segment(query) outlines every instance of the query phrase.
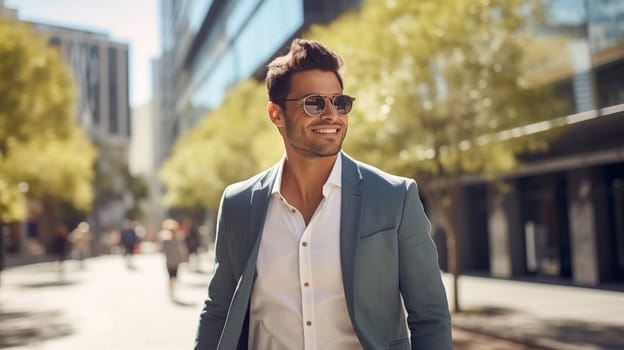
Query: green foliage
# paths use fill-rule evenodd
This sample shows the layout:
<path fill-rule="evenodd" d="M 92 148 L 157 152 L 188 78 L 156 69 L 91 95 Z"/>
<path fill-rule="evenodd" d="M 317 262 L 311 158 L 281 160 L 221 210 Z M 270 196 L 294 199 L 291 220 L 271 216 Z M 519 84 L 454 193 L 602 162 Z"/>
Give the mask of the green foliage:
<path fill-rule="evenodd" d="M 139 220 L 143 218 L 143 213 L 140 205 L 142 201 L 148 198 L 149 194 L 149 190 L 148 185 L 145 179 L 139 176 L 134 176 L 128 173 L 127 184 L 128 182 L 128 189 L 133 199 L 133 205 L 127 211 L 125 217 L 130 220 Z"/>
<path fill-rule="evenodd" d="M 64 137 L 67 133 L 67 125 L 73 121 L 75 92 L 74 85 L 67 66 L 62 62 L 57 51 L 46 46 L 46 38 L 34 32 L 27 24 L 15 22 L 11 20 L 0 18 L 0 95 L 0 152 L 5 153 L 6 143 L 11 140 L 26 141 L 43 133 L 52 134 L 59 137 Z"/>
<path fill-rule="evenodd" d="M 549 84 L 552 80 L 541 78 L 543 70 L 536 74 L 536 67 L 548 67 L 543 62 L 553 62 L 551 41 L 561 46 L 561 41 L 536 37 L 534 32 L 541 19 L 542 1 L 533 0 L 367 0 L 359 13 L 351 13 L 326 26 L 314 26 L 307 36 L 327 44 L 342 55 L 347 65 L 345 80 L 346 91 L 358 99 L 350 116 L 349 134 L 344 148 L 356 157 L 388 171 L 417 179 L 431 211 L 440 212 L 447 237 L 449 269 L 454 275 L 454 310 L 459 311 L 457 287 L 458 261 L 456 213 L 453 207 L 460 194 L 462 174 L 481 173 L 492 176 L 518 167 L 518 154 L 544 149 L 555 133 L 547 121 L 559 116 L 563 106 L 556 98 Z"/>
<path fill-rule="evenodd" d="M 8 156 L 0 166 L 2 173 L 12 173 L 13 177 L 27 183 L 29 187 L 29 195 L 37 197 L 49 196 L 72 203 L 77 209 L 88 210 L 92 200 L 91 181 L 94 175 L 92 164 L 95 155 L 95 151 L 81 129 L 74 125 L 68 125 L 67 130 L 68 136 L 64 139 L 59 139 L 53 136 L 41 135 L 37 138 L 27 142 L 20 142 L 10 143 L 8 149 Z"/>
<path fill-rule="evenodd" d="M 159 175 L 168 190 L 164 201 L 171 206 L 181 208 L 205 207 L 214 209 L 218 207 L 221 194 L 226 186 L 249 177 L 277 161 L 283 149 L 279 135 L 266 116 L 267 97 L 263 86 L 255 80 L 249 80 L 240 84 L 229 93 L 221 106 L 207 115 L 195 128 L 179 139 L 170 158 L 164 164 Z"/>
<path fill-rule="evenodd" d="M 68 202 L 77 209 L 86 210 L 90 207 L 92 199 L 91 182 L 93 175 L 92 167 L 95 151 L 82 130 L 74 124 L 74 110 L 75 88 L 68 68 L 62 61 L 56 49 L 46 47 L 46 38 L 36 33 L 27 25 L 0 18 L 0 94 L 0 189 L 0 222 L 24 219 L 24 194 L 17 189 L 20 182 L 28 183 L 28 196 L 49 197 Z"/>
<path fill-rule="evenodd" d="M 329 25 L 313 27 L 308 36 L 327 44 L 341 54 L 347 63 L 346 90 L 358 98 L 351 116 L 350 133 L 344 147 L 357 157 L 388 170 L 425 181 L 442 176 L 456 177 L 462 174 L 475 172 L 496 173 L 517 167 L 517 153 L 544 149 L 552 133 L 530 133 L 521 126 L 554 118 L 562 108 L 548 85 L 530 84 L 528 64 L 544 53 L 544 47 L 531 31 L 540 19 L 540 2 L 520 0 L 500 1 L 443 0 L 401 1 L 371 0 L 364 4 L 360 13 L 349 14 Z M 359 33 L 356 40 L 349 33 Z"/>
<path fill-rule="evenodd" d="M 337 51 L 345 60 L 345 92 L 358 98 L 350 115 L 349 133 L 344 148 L 357 158 L 389 171 L 418 179 L 433 205 L 441 205 L 442 194 L 435 191 L 459 185 L 459 178 L 466 173 L 497 174 L 518 166 L 517 154 L 545 149 L 553 132 L 535 132 L 525 126 L 558 116 L 562 106 L 535 67 L 549 57 L 547 49 L 552 41 L 537 38 L 532 31 L 541 22 L 540 2 L 536 0 L 369 0 L 364 3 L 360 11 L 347 13 L 329 25 L 313 26 L 305 37 L 318 40 Z M 187 207 L 204 206 L 215 208 L 225 185 L 247 177 L 274 162 L 282 150 L 280 139 L 261 114 L 266 109 L 265 87 L 248 80 L 236 88 L 221 107 L 209 114 L 200 125 L 177 143 L 173 155 L 165 164 L 160 175 L 168 190 L 166 200 L 169 205 Z M 433 186 L 432 182 L 441 183 L 445 186 Z"/>

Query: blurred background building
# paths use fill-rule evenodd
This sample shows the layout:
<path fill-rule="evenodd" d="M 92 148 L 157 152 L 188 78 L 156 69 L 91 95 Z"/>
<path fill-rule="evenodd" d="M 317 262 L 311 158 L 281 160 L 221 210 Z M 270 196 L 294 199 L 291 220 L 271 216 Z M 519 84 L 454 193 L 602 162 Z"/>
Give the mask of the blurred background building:
<path fill-rule="evenodd" d="M 76 218 L 75 222 L 69 222 L 70 229 L 74 228 L 80 220 L 88 220 L 93 231 L 97 233 L 119 227 L 126 213 L 128 202 L 133 200 L 126 194 L 125 183 L 128 171 L 128 149 L 132 129 L 129 102 L 129 89 L 128 44 L 112 40 L 105 33 L 28 21 L 22 21 L 47 37 L 49 46 L 57 48 L 70 69 L 77 88 L 76 111 L 76 122 L 84 128 L 97 150 L 95 195 L 93 208 L 88 218 Z M 27 233 L 28 238 L 38 238 L 28 242 L 40 242 L 45 246 L 39 247 L 30 247 L 31 253 L 42 253 L 48 240 L 41 228 L 39 215 L 31 210 Z M 0 14 L 21 22 L 18 11 L 6 8 L 3 1 L 0 4 Z M 11 235 L 12 239 L 20 239 L 18 231 Z M 19 254 L 26 252 L 15 252 Z"/>
<path fill-rule="evenodd" d="M 131 133 L 131 115 L 129 106 L 128 59 L 128 44 L 113 41 L 105 34 L 32 22 L 28 22 L 32 27 L 48 36 L 50 46 L 58 47 L 62 55 L 70 66 L 78 91 L 76 105 L 77 122 L 84 128 L 97 148 L 96 173 L 101 182 L 107 182 L 105 192 L 96 187 L 96 196 L 89 220 L 96 232 L 120 226 L 125 214 L 128 198 L 124 198 L 123 172 L 128 168 L 128 150 Z"/>
<path fill-rule="evenodd" d="M 568 109 L 564 116 L 553 116 L 553 120 L 566 124 L 565 132 L 550 145 L 548 152 L 524 156 L 525 166 L 505 177 L 510 190 L 504 193 L 493 185 L 487 184 L 482 176 L 468 176 L 464 178 L 464 201 L 457 206 L 461 217 L 459 238 L 460 267 L 463 272 L 487 273 L 497 277 L 546 280 L 583 285 L 605 285 L 611 283 L 624 283 L 624 2 L 616 0 L 552 0 L 544 2 L 547 20 L 539 35 L 564 37 L 563 46 L 550 48 L 552 56 L 559 57 L 556 65 L 536 68 L 566 102 Z M 442 243 L 441 261 L 444 265 L 444 247 Z"/>
<path fill-rule="evenodd" d="M 160 125 L 157 159 L 159 164 L 167 157 L 175 140 L 192 126 L 208 112 L 220 105 L 227 90 L 238 82 L 250 77 L 264 79 L 266 64 L 279 53 L 289 42 L 312 24 L 329 22 L 345 11 L 357 9 L 362 0 L 244 0 L 240 1 L 214 0 L 181 1 L 160 0 L 162 57 L 157 63 L 154 81 L 158 81 L 157 91 L 153 94 L 158 97 L 156 114 Z"/>

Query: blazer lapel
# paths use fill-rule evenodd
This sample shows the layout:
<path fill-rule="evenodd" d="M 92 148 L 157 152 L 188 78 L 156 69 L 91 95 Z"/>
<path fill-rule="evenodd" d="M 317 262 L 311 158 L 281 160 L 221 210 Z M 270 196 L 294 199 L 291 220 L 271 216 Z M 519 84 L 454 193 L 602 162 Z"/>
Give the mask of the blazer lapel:
<path fill-rule="evenodd" d="M 247 312 L 253 283 L 255 276 L 256 266 L 259 248 L 271 191 L 278 167 L 274 167 L 253 186 L 249 204 L 250 208 L 249 213 L 248 239 L 242 239 L 238 243 L 245 246 L 241 251 L 250 253 L 240 255 L 247 258 L 240 278 L 234 294 L 223 334 L 219 343 L 218 349 L 236 349 L 242 335 L 247 333 L 242 330 Z M 246 340 L 242 338 L 243 346 Z"/>
<path fill-rule="evenodd" d="M 342 160 L 342 190 L 341 209 L 340 232 L 340 244 L 342 275 L 347 306 L 352 322 L 355 328 L 354 305 L 354 267 L 359 241 L 359 236 L 361 221 L 361 216 L 362 204 L 365 199 L 364 193 L 360 191 L 359 185 L 362 180 L 362 176 L 360 170 L 355 161 L 345 154 L 341 152 Z"/>
<path fill-rule="evenodd" d="M 249 205 L 250 205 L 249 228 L 249 240 L 247 240 L 248 245 L 254 243 L 251 253 L 250 258 L 253 257 L 253 261 L 254 267 L 257 256 L 260 241 L 264 225 L 270 199 L 271 192 L 279 166 L 276 165 L 268 172 L 266 176 L 259 181 L 253 188 Z"/>

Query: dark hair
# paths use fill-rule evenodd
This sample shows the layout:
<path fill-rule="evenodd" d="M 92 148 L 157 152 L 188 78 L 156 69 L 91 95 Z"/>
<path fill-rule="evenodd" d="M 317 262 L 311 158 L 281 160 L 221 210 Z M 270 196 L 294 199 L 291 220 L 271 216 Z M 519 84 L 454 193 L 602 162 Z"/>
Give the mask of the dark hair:
<path fill-rule="evenodd" d="M 342 89 L 343 85 L 342 77 L 339 72 L 343 64 L 342 58 L 330 49 L 317 42 L 312 40 L 294 39 L 291 44 L 289 52 L 286 55 L 278 57 L 268 64 L 268 71 L 265 80 L 270 101 L 278 103 L 284 108 L 283 102 L 279 102 L 280 99 L 286 98 L 290 90 L 290 83 L 292 74 L 298 72 L 316 69 L 333 72 L 336 76 Z"/>

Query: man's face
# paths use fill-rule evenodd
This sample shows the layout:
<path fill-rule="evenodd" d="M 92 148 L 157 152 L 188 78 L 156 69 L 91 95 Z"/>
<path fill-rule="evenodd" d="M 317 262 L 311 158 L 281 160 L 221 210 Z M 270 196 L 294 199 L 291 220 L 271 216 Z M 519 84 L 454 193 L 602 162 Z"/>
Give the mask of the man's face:
<path fill-rule="evenodd" d="M 284 139 L 286 149 L 293 151 L 305 157 L 326 157 L 336 155 L 340 150 L 347 131 L 348 119 L 347 115 L 341 115 L 336 112 L 331 102 L 331 98 L 327 97 L 325 101 L 325 110 L 319 116 L 310 116 L 303 110 L 303 101 L 284 101 L 286 107 L 283 111 L 283 123 L 280 125 L 276 123 Z M 311 95 L 333 96 L 341 94 L 342 90 L 339 81 L 333 72 L 317 70 L 311 70 L 294 73 L 291 77 L 291 89 L 286 99 L 296 99 Z"/>

